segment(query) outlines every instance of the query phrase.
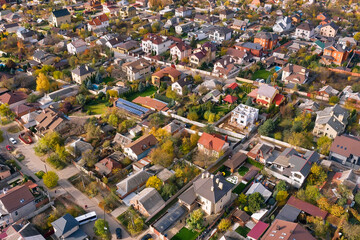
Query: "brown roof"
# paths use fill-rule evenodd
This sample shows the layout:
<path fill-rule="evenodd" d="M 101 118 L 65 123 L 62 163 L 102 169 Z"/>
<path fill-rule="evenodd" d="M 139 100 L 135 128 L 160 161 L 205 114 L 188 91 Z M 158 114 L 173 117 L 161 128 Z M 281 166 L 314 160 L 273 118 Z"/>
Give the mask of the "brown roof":
<path fill-rule="evenodd" d="M 144 97 L 140 96 L 138 97 L 131 102 L 133 102 L 144 106 L 149 108 L 154 109 L 158 111 L 164 111 L 168 110 L 167 103 L 161 101 L 153 98 L 148 97 Z"/>
<path fill-rule="evenodd" d="M 245 212 L 239 209 L 238 209 L 234 212 L 233 216 L 245 223 L 249 221 L 250 220 L 250 216 Z"/>
<path fill-rule="evenodd" d="M 348 158 L 351 154 L 355 156 L 360 156 L 360 138 L 346 135 L 342 135 L 336 137 L 333 142 L 330 149 L 331 152 L 344 156 Z"/>
<path fill-rule="evenodd" d="M 142 58 L 137 60 L 136 61 L 124 63 L 122 67 L 131 68 L 132 71 L 135 72 L 135 73 L 140 71 L 151 66 L 151 63 L 145 59 Z"/>
<path fill-rule="evenodd" d="M 26 99 L 28 96 L 27 94 L 21 91 L 17 91 L 13 92 L 8 92 L 1 95 L 0 96 L 0 102 L 4 104 L 8 104 L 10 105 Z"/>
<path fill-rule="evenodd" d="M 35 199 L 29 189 L 26 185 L 21 185 L 23 186 L 17 186 L 13 188 L 12 188 L 5 193 L 0 194 L 0 201 L 3 205 L 6 210 L 10 213 L 26 205 L 31 202 Z"/>
<path fill-rule="evenodd" d="M 176 78 L 180 76 L 181 76 L 182 73 L 176 69 L 172 67 L 167 67 L 153 74 L 153 76 L 157 76 L 157 77 L 161 78 L 165 76 L 170 76 L 174 78 Z"/>
<path fill-rule="evenodd" d="M 110 158 L 105 158 L 103 159 L 94 165 L 97 167 L 102 171 L 103 171 L 107 174 L 111 173 L 114 169 L 120 168 L 123 166 L 120 163 Z"/>
<path fill-rule="evenodd" d="M 287 203 L 289 205 L 299 209 L 310 215 L 317 217 L 322 217 L 320 218 L 325 219 L 328 213 L 328 212 L 322 210 L 314 205 L 311 204 L 296 198 L 293 196 L 291 196 Z"/>
<path fill-rule="evenodd" d="M 174 47 L 179 47 L 177 48 L 181 51 L 184 51 L 192 49 L 193 48 L 189 47 L 191 46 L 183 42 L 176 42 L 169 47 L 170 49 Z"/>
<path fill-rule="evenodd" d="M 300 224 L 286 221 L 282 220 L 276 219 L 271 225 L 264 235 L 263 234 L 262 240 L 270 240 L 277 239 L 288 240 L 299 239 L 313 240 L 317 239 L 315 238 L 303 227 Z"/>
<path fill-rule="evenodd" d="M 156 145 L 158 142 L 154 135 L 150 134 L 151 135 L 145 135 L 141 137 L 135 141 L 125 146 L 125 148 L 129 148 L 137 155 L 139 155 L 145 151 Z"/>
<path fill-rule="evenodd" d="M 224 163 L 224 166 L 228 167 L 232 169 L 234 169 L 238 167 L 246 161 L 247 157 L 247 155 L 241 152 L 238 152 L 229 159 Z"/>
<path fill-rule="evenodd" d="M 41 128 L 53 130 L 62 123 L 62 122 L 68 120 L 63 116 L 63 112 L 59 112 L 54 109 L 49 107 L 49 108 L 44 109 L 35 119 L 36 122 L 38 122 L 37 129 L 41 129 Z"/>

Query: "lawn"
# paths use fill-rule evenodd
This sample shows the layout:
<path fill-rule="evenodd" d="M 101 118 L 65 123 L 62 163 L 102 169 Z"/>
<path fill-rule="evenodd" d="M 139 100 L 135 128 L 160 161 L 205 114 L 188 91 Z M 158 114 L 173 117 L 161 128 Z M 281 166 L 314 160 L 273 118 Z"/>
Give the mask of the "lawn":
<path fill-rule="evenodd" d="M 239 194 L 243 192 L 242 191 L 245 189 L 246 185 L 247 184 L 241 183 L 240 183 L 233 191 L 233 193 Z"/>
<path fill-rule="evenodd" d="M 108 76 L 104 78 L 103 81 L 103 82 L 107 84 L 107 83 L 112 82 L 115 80 L 113 77 L 110 77 Z"/>
<path fill-rule="evenodd" d="M 157 88 L 155 86 L 151 86 L 147 88 L 142 92 L 138 92 L 132 93 L 126 96 L 126 100 L 131 101 L 138 97 L 139 96 L 146 97 L 144 96 L 149 96 L 153 94 L 157 91 Z"/>
<path fill-rule="evenodd" d="M 224 177 L 230 176 L 231 174 L 231 173 L 227 167 L 223 165 L 224 166 L 222 166 L 215 172 L 218 173 L 216 172 L 221 172 L 222 173 Z"/>
<path fill-rule="evenodd" d="M 242 236 L 246 238 L 248 233 L 250 232 L 250 229 L 244 226 L 244 227 L 239 226 L 235 231 L 241 235 Z"/>
<path fill-rule="evenodd" d="M 225 114 L 226 114 L 231 110 L 228 105 L 217 105 L 213 107 L 213 110 L 215 113 L 222 112 Z"/>
<path fill-rule="evenodd" d="M 90 111 L 90 115 L 96 115 L 103 114 L 107 108 L 107 106 L 105 105 L 107 101 L 105 100 L 102 100 L 98 101 L 92 101 L 84 106 L 84 109 L 86 112 Z"/>
<path fill-rule="evenodd" d="M 259 78 L 260 79 L 264 79 L 265 81 L 268 77 L 268 76 L 272 74 L 272 73 L 268 71 L 263 69 L 264 70 L 259 70 L 255 72 L 254 73 L 252 76 L 252 80 L 255 80 Z"/>
<path fill-rule="evenodd" d="M 199 232 L 195 232 L 190 230 L 185 227 L 184 227 L 172 238 L 170 239 L 173 240 L 195 240 L 199 234 Z"/>
<path fill-rule="evenodd" d="M 244 176 L 249 170 L 247 167 L 243 166 L 241 166 L 238 171 L 238 173 L 242 176 Z"/>
<path fill-rule="evenodd" d="M 249 158 L 248 157 L 246 161 L 252 165 L 262 170 L 264 167 L 263 163 L 262 165 L 261 163 Z"/>

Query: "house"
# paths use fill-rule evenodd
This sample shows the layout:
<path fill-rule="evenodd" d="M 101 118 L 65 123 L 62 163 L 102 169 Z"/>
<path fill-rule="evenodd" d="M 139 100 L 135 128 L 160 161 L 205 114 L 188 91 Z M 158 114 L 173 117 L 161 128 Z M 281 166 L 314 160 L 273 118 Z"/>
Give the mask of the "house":
<path fill-rule="evenodd" d="M 150 151 L 158 142 L 154 135 L 150 134 L 149 135 L 145 135 L 141 137 L 135 141 L 129 144 L 124 147 L 124 152 L 130 159 L 135 160 L 139 160 L 147 155 Z"/>
<path fill-rule="evenodd" d="M 175 32 L 180 35 L 184 33 L 190 32 L 194 30 L 196 28 L 196 24 L 193 22 L 188 22 L 186 23 L 177 25 L 176 27 L 175 25 Z"/>
<path fill-rule="evenodd" d="M 0 180 L 2 180 L 10 176 L 11 176 L 10 167 L 9 167 L 6 165 L 0 164 Z"/>
<path fill-rule="evenodd" d="M 55 131 L 58 132 L 62 130 L 68 126 L 68 122 L 69 122 L 68 118 L 61 112 L 56 110 L 52 107 L 49 107 L 42 110 L 42 111 L 35 119 L 37 125 L 35 128 L 38 132 L 39 133 L 44 134 L 47 132 L 51 132 Z"/>
<path fill-rule="evenodd" d="M 343 62 L 348 58 L 350 51 L 348 47 L 345 46 L 347 45 L 342 45 L 334 43 L 331 44 L 326 46 L 325 45 L 323 54 L 321 57 L 321 62 L 326 65 L 329 65 L 333 63 L 337 65 L 342 65 Z"/>
<path fill-rule="evenodd" d="M 152 84 L 159 86 L 160 86 L 161 82 L 169 82 L 173 83 L 179 80 L 182 74 L 182 72 L 181 72 L 176 69 L 172 67 L 166 67 L 157 72 L 153 73 L 151 78 L 152 80 Z"/>
<path fill-rule="evenodd" d="M 141 45 L 143 52 L 158 55 L 162 54 L 163 52 L 167 51 L 173 42 L 170 38 L 149 33 L 143 39 Z"/>
<path fill-rule="evenodd" d="M 99 10 L 103 8 L 101 2 L 102 1 L 95 0 L 91 0 L 88 2 L 86 2 L 83 4 L 86 12 L 98 11 Z"/>
<path fill-rule="evenodd" d="M 339 28 L 334 22 L 331 22 L 321 26 L 320 29 L 320 35 L 326 37 L 335 37 L 337 33 Z"/>
<path fill-rule="evenodd" d="M 217 89 L 218 87 L 222 87 L 222 83 L 219 81 L 215 79 L 210 79 L 212 80 L 206 80 L 196 87 L 193 91 L 194 92 L 198 94 L 203 94 L 199 92 L 200 87 L 203 87 L 207 90 L 215 90 L 219 91 Z M 221 94 L 220 90 L 219 93 Z"/>
<path fill-rule="evenodd" d="M 121 98 L 119 98 L 114 102 L 114 106 L 115 106 L 120 109 L 128 115 L 134 117 L 138 119 L 142 119 L 146 117 L 152 112 L 150 109 L 146 108 L 134 103 L 128 101 Z"/>
<path fill-rule="evenodd" d="M 283 220 L 291 222 L 296 222 L 297 219 L 301 212 L 301 210 L 292 206 L 288 204 L 285 204 L 285 205 L 280 211 L 276 217 L 275 219 Z"/>
<path fill-rule="evenodd" d="M 212 25 L 213 25 L 219 22 L 219 18 L 216 16 L 211 15 L 211 16 L 199 14 L 196 14 L 194 18 L 194 21 L 200 23 L 200 24 L 204 23 L 208 23 Z"/>
<path fill-rule="evenodd" d="M 67 23 L 71 23 L 71 17 L 70 12 L 66 9 L 63 9 L 59 10 L 53 11 L 50 17 L 50 22 L 56 27 L 60 27 L 62 24 Z"/>
<path fill-rule="evenodd" d="M 267 107 L 267 108 L 274 104 L 277 106 L 281 105 L 281 104 L 285 99 L 284 95 L 279 94 L 279 92 L 275 87 L 267 85 L 268 84 L 263 84 L 257 89 L 255 89 L 247 95 L 255 99 L 255 102 L 260 105 Z"/>
<path fill-rule="evenodd" d="M 157 172 L 157 177 L 164 183 L 162 184 L 169 182 L 169 180 L 170 180 L 172 176 L 176 175 L 175 174 L 174 172 L 169 170 L 166 168 L 165 168 L 162 170 L 158 173 Z"/>
<path fill-rule="evenodd" d="M 262 183 L 258 182 L 259 183 L 253 183 L 244 195 L 248 196 L 255 193 L 260 193 L 262 197 L 263 197 L 265 202 L 272 196 L 272 192 L 268 190 L 268 189 L 264 187 Z"/>
<path fill-rule="evenodd" d="M 247 235 L 247 238 L 251 240 L 259 240 L 260 238 L 265 232 L 269 225 L 270 224 L 265 223 L 261 221 L 260 221 L 256 223 L 256 224 L 250 231 Z"/>
<path fill-rule="evenodd" d="M 0 195 L 0 209 L 1 213 L 0 220 L 0 226 L 5 227 L 10 224 L 22 218 L 27 216 L 35 211 L 36 207 L 35 198 L 27 185 L 19 185 L 8 190 L 3 191 Z"/>
<path fill-rule="evenodd" d="M 265 164 L 271 155 L 275 148 L 276 147 L 267 143 L 258 143 L 255 147 L 250 150 L 247 154 L 248 157 L 255 160 Z"/>
<path fill-rule="evenodd" d="M 215 62 L 213 72 L 219 74 L 219 76 L 224 78 L 226 79 L 235 75 L 237 75 L 239 68 L 234 65 L 235 63 L 235 61 L 231 56 L 227 55 Z"/>
<path fill-rule="evenodd" d="M 345 109 L 340 106 L 341 105 L 336 104 L 335 106 L 331 107 L 326 107 L 324 110 L 316 112 L 317 115 L 315 123 L 315 126 L 313 130 L 313 134 L 318 137 L 324 136 L 328 136 L 328 137 L 333 139 L 337 136 L 344 132 L 345 129 L 348 122 L 349 112 Z"/>
<path fill-rule="evenodd" d="M 245 105 L 246 104 L 239 104 L 231 113 L 231 117 L 229 123 L 238 127 L 243 128 L 253 125 L 258 119 L 259 111 L 259 109 Z"/>
<path fill-rule="evenodd" d="M 136 16 L 136 8 L 132 6 L 125 6 L 121 8 L 120 9 L 119 14 L 122 19 L 127 19 L 127 18 L 131 19 L 132 17 Z"/>
<path fill-rule="evenodd" d="M 345 103 L 345 106 L 348 106 L 352 108 L 359 109 L 360 109 L 360 93 L 358 92 L 353 92 L 352 87 L 353 86 L 347 86 L 343 89 L 342 94 L 340 101 Z"/>
<path fill-rule="evenodd" d="M 322 13 L 324 12 L 320 13 L 319 13 L 316 18 L 318 20 L 324 21 L 331 18 L 330 17 L 327 13 Z"/>
<path fill-rule="evenodd" d="M 318 217 L 324 220 L 325 220 L 327 215 L 328 215 L 328 212 L 324 211 L 312 204 L 301 200 L 293 196 L 291 196 L 287 202 L 287 205 L 294 207 L 300 210 L 308 215 L 310 215 L 314 217 Z"/>
<path fill-rule="evenodd" d="M 214 156 L 218 157 L 223 153 L 229 148 L 229 143 L 228 143 L 220 138 L 210 134 L 204 132 L 201 136 L 197 143 L 198 149 L 199 151 L 211 156 Z"/>
<path fill-rule="evenodd" d="M 291 18 L 286 16 L 287 17 L 281 17 L 276 20 L 276 22 L 273 27 L 273 31 L 277 33 L 283 33 L 289 31 L 291 28 L 291 22 L 292 24 Z"/>
<path fill-rule="evenodd" d="M 333 143 L 331 144 L 329 157 L 330 159 L 341 163 L 344 165 L 352 166 L 355 165 L 360 165 L 360 138 L 358 137 L 353 136 L 349 135 L 341 135 L 335 137 Z"/>
<path fill-rule="evenodd" d="M 300 85 L 305 83 L 308 81 L 310 70 L 306 68 L 299 65 L 288 63 L 282 70 L 282 76 L 281 80 L 286 84 L 291 83 Z"/>
<path fill-rule="evenodd" d="M 123 199 L 131 193 L 137 190 L 143 186 L 151 175 L 146 171 L 145 170 L 141 170 L 135 173 L 134 173 L 123 180 L 117 184 L 116 183 L 117 189 L 117 193 L 121 199 Z"/>
<path fill-rule="evenodd" d="M 175 119 L 176 120 L 174 120 L 162 128 L 164 129 L 164 130 L 172 135 L 177 134 L 175 133 L 180 133 L 184 130 L 186 126 L 185 123 L 182 122 Z"/>
<path fill-rule="evenodd" d="M 180 7 L 175 9 L 175 16 L 178 17 L 183 18 L 187 18 L 192 16 L 192 9 L 184 6 Z"/>
<path fill-rule="evenodd" d="M 177 92 L 175 93 L 183 97 L 183 91 L 185 87 L 189 90 L 190 90 L 192 85 L 192 81 L 189 79 L 185 77 L 186 78 L 182 78 L 175 82 L 171 84 L 171 87 L 172 91 Z"/>
<path fill-rule="evenodd" d="M 101 29 L 103 29 L 109 26 L 109 19 L 107 15 L 106 14 L 102 14 L 102 15 L 97 16 L 90 21 L 89 21 L 87 26 L 89 31 L 95 31 Z"/>
<path fill-rule="evenodd" d="M 239 209 L 237 209 L 233 214 L 232 216 L 235 221 L 239 223 L 239 225 L 243 227 L 246 223 L 250 221 L 250 217 L 246 212 Z M 226 238 L 225 240 L 227 240 Z"/>
<path fill-rule="evenodd" d="M 170 46 L 170 53 L 172 57 L 173 61 L 175 59 L 179 61 L 181 61 L 185 58 L 187 58 L 191 55 L 192 49 L 189 45 L 183 42 L 176 42 Z"/>
<path fill-rule="evenodd" d="M 221 21 L 233 19 L 235 15 L 235 12 L 229 9 L 224 9 L 219 12 L 219 17 Z"/>
<path fill-rule="evenodd" d="M 19 28 L 16 33 L 18 38 L 24 41 L 24 42 L 28 42 L 33 40 L 38 41 L 32 37 L 35 37 L 36 35 L 35 31 L 23 28 Z"/>
<path fill-rule="evenodd" d="M 117 144 L 122 148 L 127 145 L 131 143 L 132 141 L 132 139 L 126 136 L 119 134 L 121 133 L 116 133 L 115 137 L 114 137 L 113 141 Z"/>
<path fill-rule="evenodd" d="M 219 175 L 215 176 L 207 171 L 206 173 L 202 173 L 201 177 L 194 181 L 191 187 L 179 196 L 179 202 L 186 207 L 191 211 L 192 207 L 195 202 L 199 203 L 206 214 L 210 215 L 212 214 L 216 214 L 223 210 L 230 202 L 231 198 L 231 192 L 234 185 L 231 183 L 225 180 L 225 178 Z"/>
<path fill-rule="evenodd" d="M 267 171 L 271 174 L 287 182 L 296 188 L 300 188 L 310 173 L 311 166 L 316 162 L 318 162 L 320 156 L 317 152 L 313 151 L 308 151 L 304 154 L 300 154 L 293 148 L 287 148 L 272 162 L 267 162 Z"/>
<path fill-rule="evenodd" d="M 6 104 L 12 109 L 13 109 L 18 106 L 25 103 L 28 96 L 27 94 L 21 91 L 10 91 L 12 92 L 7 92 L 1 95 L 0 96 L 0 103 L 2 104 Z"/>
<path fill-rule="evenodd" d="M 94 69 L 86 65 L 80 65 L 71 71 L 72 80 L 77 83 L 80 84 L 81 84 L 89 77 L 90 77 L 96 73 Z"/>
<path fill-rule="evenodd" d="M 257 57 L 261 57 L 262 56 L 264 51 L 263 47 L 259 44 L 257 43 L 246 42 L 238 44 L 235 45 L 235 49 L 246 52 Z"/>
<path fill-rule="evenodd" d="M 246 64 L 251 58 L 252 60 L 252 55 L 245 50 L 240 50 L 233 48 L 228 48 L 226 54 L 228 56 L 230 56 L 234 63 L 239 65 Z"/>
<path fill-rule="evenodd" d="M 95 164 L 95 170 L 102 175 L 107 176 L 111 174 L 114 170 L 122 168 L 122 164 L 113 158 L 110 156 L 105 158 L 101 160 Z"/>
<path fill-rule="evenodd" d="M 238 31 L 246 31 L 248 26 L 250 25 L 249 19 L 242 20 L 236 19 L 234 19 L 234 21 L 231 27 L 233 30 Z M 245 40 L 243 39 L 242 39 L 240 40 Z"/>
<path fill-rule="evenodd" d="M 228 167 L 232 173 L 234 173 L 236 169 L 243 165 L 246 162 L 247 158 L 246 154 L 245 154 L 241 152 L 238 152 L 235 154 L 230 158 L 226 161 L 225 160 L 224 166 Z"/>
<path fill-rule="evenodd" d="M 189 59 L 190 65 L 192 65 L 194 67 L 199 67 L 204 63 L 208 63 L 213 61 L 216 57 L 216 46 L 209 42 L 206 42 L 201 46 L 194 50 L 193 49 L 193 54 L 191 55 Z"/>
<path fill-rule="evenodd" d="M 59 100 L 62 100 L 68 97 L 73 97 L 77 95 L 79 88 L 79 86 L 74 84 L 70 85 L 66 85 L 62 88 L 58 90 L 52 92 L 43 96 L 43 97 L 38 100 L 38 104 L 39 103 L 42 105 L 41 108 L 44 108 Z"/>
<path fill-rule="evenodd" d="M 51 223 L 53 227 L 55 236 L 59 239 L 67 240 L 68 239 L 84 240 L 88 238 L 87 234 L 81 229 L 79 228 L 80 224 L 79 223 L 73 216 L 68 213 L 67 212 L 64 216 Z"/>
<path fill-rule="evenodd" d="M 36 49 L 33 55 L 33 60 L 40 64 L 44 64 L 48 65 L 49 63 L 54 61 L 56 57 L 55 55 L 48 53 L 42 50 Z"/>
<path fill-rule="evenodd" d="M 325 85 L 325 86 L 318 90 L 317 93 L 319 96 L 323 96 L 327 98 L 330 98 L 332 96 L 337 96 L 339 92 L 339 91 L 333 88 L 329 85 Z"/>
<path fill-rule="evenodd" d="M 226 27 L 218 27 L 209 32 L 209 39 L 213 42 L 217 43 L 221 43 L 224 41 L 230 40 L 232 36 L 232 30 Z"/>
<path fill-rule="evenodd" d="M 138 42 L 134 40 L 129 40 L 131 41 L 128 41 L 121 43 L 117 45 L 116 50 L 123 54 L 127 54 L 139 48 L 140 46 Z"/>
<path fill-rule="evenodd" d="M 122 67 L 127 76 L 128 81 L 132 81 L 131 82 L 136 80 L 145 79 L 146 76 L 150 76 L 151 72 L 151 63 L 145 59 L 141 58 L 135 61 L 129 62 L 123 64 Z"/>
<path fill-rule="evenodd" d="M 307 230 L 298 223 L 295 223 L 282 220 L 276 219 L 265 233 L 262 238 L 262 240 L 270 240 L 277 239 L 290 240 L 299 239 L 316 240 L 316 238 L 311 235 L 308 230 Z"/>
<path fill-rule="evenodd" d="M 5 231 L 6 236 L 1 239 L 6 240 L 15 240 L 13 239 L 22 240 L 29 240 L 33 239 L 40 240 L 45 240 L 45 239 L 33 225 L 29 222 L 28 222 L 24 224 L 20 223 L 17 223 L 12 225 L 6 229 L 4 229 L 3 235 Z"/>
<path fill-rule="evenodd" d="M 232 104 L 237 102 L 238 98 L 237 96 L 233 96 L 229 94 L 225 96 L 223 100 L 223 102 L 228 102 L 226 103 Z"/>
<path fill-rule="evenodd" d="M 84 141 L 80 138 L 79 138 L 75 140 L 70 140 L 69 142 L 65 144 L 67 149 L 69 153 L 76 157 L 78 156 L 82 156 L 82 154 L 88 151 L 92 151 L 93 150 L 93 146 L 89 143 Z"/>
<path fill-rule="evenodd" d="M 318 103 L 309 99 L 306 99 L 305 102 L 301 103 L 298 108 L 304 111 L 304 112 L 313 113 L 317 112 L 318 111 L 320 107 Z"/>
<path fill-rule="evenodd" d="M 357 46 L 357 41 L 352 37 L 342 37 L 341 39 L 340 37 L 337 43 L 343 45 L 348 46 L 349 44 L 349 47 Z"/>
<path fill-rule="evenodd" d="M 310 40 L 311 36 L 312 38 L 314 34 L 314 29 L 313 25 L 309 22 L 304 22 L 302 23 L 296 27 L 295 34 L 294 34 L 296 38 L 297 38 L 303 39 Z"/>
<path fill-rule="evenodd" d="M 278 40 L 278 35 L 273 33 L 265 32 L 259 32 L 255 35 L 254 39 L 254 43 L 260 44 L 263 48 L 265 50 L 270 50 L 274 48 L 277 44 Z"/>
<path fill-rule="evenodd" d="M 218 103 L 220 101 L 220 97 L 223 96 L 223 92 L 222 94 L 219 90 L 215 89 L 213 90 L 212 90 L 206 94 L 202 99 L 201 97 L 201 102 L 204 103 L 208 102 L 209 101 L 216 103 Z"/>
<path fill-rule="evenodd" d="M 135 209 L 140 212 L 143 216 L 148 217 L 155 213 L 160 207 L 165 204 L 165 202 L 160 195 L 156 189 L 151 187 L 148 187 L 143 190 L 135 196 L 130 200 L 130 203 L 134 208 Z"/>
<path fill-rule="evenodd" d="M 145 97 L 140 96 L 136 98 L 131 102 L 139 104 L 150 109 L 154 111 L 166 111 L 168 110 L 167 103 L 154 98 L 150 98 L 149 96 Z"/>
<path fill-rule="evenodd" d="M 83 52 L 88 48 L 86 43 L 85 41 L 81 39 L 78 39 L 71 42 L 72 43 L 67 44 L 67 49 L 70 54 L 78 54 Z"/>

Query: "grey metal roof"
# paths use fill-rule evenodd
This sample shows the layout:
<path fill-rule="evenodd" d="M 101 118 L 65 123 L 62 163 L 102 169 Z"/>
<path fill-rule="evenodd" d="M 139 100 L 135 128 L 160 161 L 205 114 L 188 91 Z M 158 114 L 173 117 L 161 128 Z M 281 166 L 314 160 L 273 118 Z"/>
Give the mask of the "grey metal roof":
<path fill-rule="evenodd" d="M 63 9 L 59 10 L 53 11 L 53 14 L 56 18 L 65 16 L 70 15 L 69 11 L 66 9 Z"/>
<path fill-rule="evenodd" d="M 151 175 L 147 172 L 143 170 L 142 170 L 128 177 L 120 182 L 116 185 L 118 189 L 117 192 L 122 196 L 134 189 L 145 183 Z"/>
<path fill-rule="evenodd" d="M 247 42 L 243 42 L 245 43 L 241 44 L 241 46 L 247 48 L 257 50 L 261 50 L 262 48 L 263 47 L 259 44 L 257 43 Z"/>
<path fill-rule="evenodd" d="M 187 212 L 185 208 L 178 203 L 177 203 L 172 207 L 170 208 L 166 214 L 153 225 L 154 228 L 158 231 L 163 234 L 168 229 L 175 223 Z"/>
<path fill-rule="evenodd" d="M 181 201 L 186 203 L 186 204 L 190 205 L 195 201 L 196 197 L 195 191 L 193 186 L 192 186 L 188 189 L 178 197 Z"/>
<path fill-rule="evenodd" d="M 160 195 L 156 189 L 149 187 L 151 188 L 146 188 L 130 200 L 138 200 L 146 211 L 151 215 L 152 214 L 162 206 L 165 202 Z"/>
<path fill-rule="evenodd" d="M 285 220 L 285 221 L 294 222 L 297 218 L 301 211 L 301 210 L 294 207 L 290 205 L 286 204 L 281 210 L 276 217 L 276 219 Z"/>
<path fill-rule="evenodd" d="M 51 223 L 55 230 L 55 235 L 59 238 L 66 233 L 71 230 L 75 227 L 79 225 L 79 223 L 73 216 L 68 213 L 62 217 Z"/>
<path fill-rule="evenodd" d="M 79 66 L 73 70 L 72 69 L 72 73 L 77 74 L 75 75 L 81 76 L 85 75 L 89 73 L 95 72 L 96 71 L 92 68 L 88 66 L 84 65 L 81 65 Z"/>

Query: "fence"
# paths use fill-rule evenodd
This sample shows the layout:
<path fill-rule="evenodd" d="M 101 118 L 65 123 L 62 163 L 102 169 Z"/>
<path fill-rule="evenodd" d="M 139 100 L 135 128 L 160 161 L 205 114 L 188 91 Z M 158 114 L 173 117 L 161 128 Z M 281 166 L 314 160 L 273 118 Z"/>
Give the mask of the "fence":
<path fill-rule="evenodd" d="M 347 71 L 340 69 L 328 68 L 329 71 L 330 69 L 330 71 L 344 74 L 357 77 L 360 77 L 360 73 L 356 73 Z"/>
<path fill-rule="evenodd" d="M 36 210 L 25 217 L 23 218 L 28 219 L 29 219 L 41 213 L 50 207 L 54 205 L 54 204 L 53 200 L 52 202 L 50 202 L 47 204 Z"/>

